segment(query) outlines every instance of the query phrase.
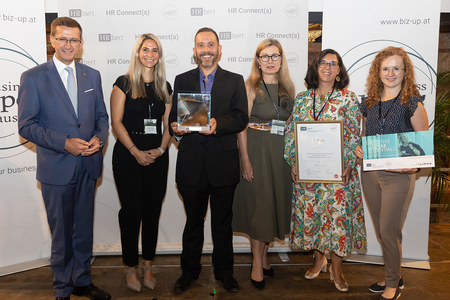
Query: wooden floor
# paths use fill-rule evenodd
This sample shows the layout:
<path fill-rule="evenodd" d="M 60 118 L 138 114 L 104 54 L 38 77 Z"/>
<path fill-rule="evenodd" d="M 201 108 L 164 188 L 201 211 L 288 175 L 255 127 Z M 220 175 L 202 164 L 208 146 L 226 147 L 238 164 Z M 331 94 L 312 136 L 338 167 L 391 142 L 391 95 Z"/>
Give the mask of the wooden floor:
<path fill-rule="evenodd" d="M 141 293 L 132 292 L 126 288 L 121 258 L 116 256 L 108 256 L 96 257 L 92 266 L 92 277 L 94 284 L 110 292 L 112 299 L 155 299 L 159 300 L 168 299 L 279 299 L 378 299 L 379 295 L 368 292 L 368 286 L 384 277 L 384 270 L 383 266 L 355 263 L 344 263 L 343 271 L 350 288 L 349 293 L 341 293 L 335 289 L 333 282 L 329 280 L 329 273 L 322 273 L 316 280 L 305 280 L 304 274 L 312 263 L 311 255 L 302 253 L 289 253 L 290 262 L 284 263 L 276 253 L 269 253 L 269 258 L 275 272 L 275 278 L 266 278 L 266 288 L 262 291 L 257 290 L 250 284 L 250 272 L 251 254 L 235 254 L 235 262 L 234 275 L 240 285 L 240 292 L 236 294 L 226 292 L 218 281 L 214 280 L 213 272 L 210 255 L 204 255 L 202 259 L 203 269 L 199 279 L 185 292 L 181 294 L 174 294 L 173 289 L 175 281 L 181 274 L 178 255 L 163 255 L 157 256 L 154 263 L 157 282 L 155 289 L 151 290 L 144 288 Z M 400 299 L 450 299 L 450 224 L 446 223 L 430 224 L 429 250 L 431 270 L 423 270 L 403 268 L 402 273 L 404 278 L 405 288 Z M 46 267 L 0 277 L 0 300 L 29 299 L 54 299 L 52 288 L 52 273 L 49 267 Z M 71 296 L 71 300 L 88 299 L 83 297 Z"/>

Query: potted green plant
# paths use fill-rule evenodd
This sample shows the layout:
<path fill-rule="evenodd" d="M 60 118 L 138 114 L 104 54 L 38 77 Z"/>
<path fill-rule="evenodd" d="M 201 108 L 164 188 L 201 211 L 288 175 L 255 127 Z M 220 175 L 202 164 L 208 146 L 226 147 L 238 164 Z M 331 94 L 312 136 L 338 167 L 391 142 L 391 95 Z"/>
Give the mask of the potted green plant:
<path fill-rule="evenodd" d="M 441 212 L 446 213 L 450 212 L 450 195 L 449 191 L 450 187 L 450 178 L 449 174 L 450 170 L 450 90 L 450 71 L 445 71 L 437 73 L 437 92 L 435 112 L 434 133 L 434 144 L 435 166 L 432 170 L 430 176 L 432 181 L 431 204 L 431 208 L 436 209 L 437 215 L 437 221 L 439 221 L 439 215 Z"/>

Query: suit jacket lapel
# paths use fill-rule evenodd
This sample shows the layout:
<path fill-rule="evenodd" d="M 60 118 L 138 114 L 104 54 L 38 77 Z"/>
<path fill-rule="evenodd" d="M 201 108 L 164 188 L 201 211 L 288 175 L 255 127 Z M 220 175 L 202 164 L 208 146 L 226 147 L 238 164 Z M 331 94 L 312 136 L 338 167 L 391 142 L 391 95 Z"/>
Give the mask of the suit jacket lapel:
<path fill-rule="evenodd" d="M 76 114 L 72 103 L 66 89 L 56 68 L 54 64 L 53 59 L 50 59 L 47 63 L 47 77 L 48 75 L 50 81 L 59 95 L 61 99 L 67 107 L 72 113 L 75 118 L 76 118 Z"/>
<path fill-rule="evenodd" d="M 199 93 L 201 92 L 200 83 L 200 70 L 198 66 L 197 68 L 192 70 L 192 86 L 194 87 L 194 91 L 197 93 Z"/>
<path fill-rule="evenodd" d="M 218 66 L 214 79 L 213 85 L 211 89 L 211 117 L 215 116 L 218 108 L 220 105 L 220 91 L 222 91 L 223 81 L 222 77 L 223 75 L 223 70 Z"/>
<path fill-rule="evenodd" d="M 78 118 L 83 115 L 84 103 L 85 105 L 84 97 L 86 88 L 85 87 L 86 81 L 86 77 L 85 73 L 84 66 L 76 62 L 75 62 L 77 77 L 77 81 L 78 101 Z"/>

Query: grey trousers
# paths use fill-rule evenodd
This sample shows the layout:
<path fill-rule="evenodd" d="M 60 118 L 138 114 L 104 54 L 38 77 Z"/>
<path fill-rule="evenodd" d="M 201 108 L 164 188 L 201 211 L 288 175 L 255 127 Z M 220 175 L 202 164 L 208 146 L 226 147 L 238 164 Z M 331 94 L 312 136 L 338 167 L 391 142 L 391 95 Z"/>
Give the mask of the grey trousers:
<path fill-rule="evenodd" d="M 363 171 L 361 177 L 363 192 L 371 214 L 376 234 L 380 241 L 383 253 L 385 268 L 385 279 L 387 287 L 396 288 L 400 279 L 402 255 L 402 251 L 401 247 L 402 241 L 402 228 L 413 193 L 415 182 L 415 174 L 404 174 L 382 171 Z"/>

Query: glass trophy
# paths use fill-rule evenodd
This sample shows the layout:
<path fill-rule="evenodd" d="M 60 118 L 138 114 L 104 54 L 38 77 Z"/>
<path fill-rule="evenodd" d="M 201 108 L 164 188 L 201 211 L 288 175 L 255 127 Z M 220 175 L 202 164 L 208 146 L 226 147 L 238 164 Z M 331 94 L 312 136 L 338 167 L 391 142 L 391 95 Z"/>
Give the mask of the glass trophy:
<path fill-rule="evenodd" d="M 185 131 L 210 131 L 209 121 L 210 122 L 211 94 L 179 93 L 177 101 L 177 129 Z"/>

